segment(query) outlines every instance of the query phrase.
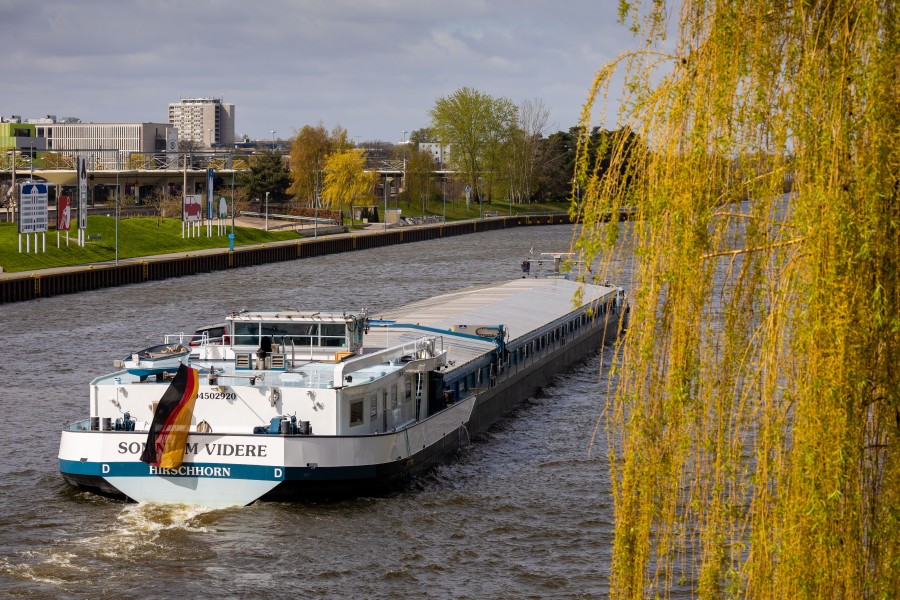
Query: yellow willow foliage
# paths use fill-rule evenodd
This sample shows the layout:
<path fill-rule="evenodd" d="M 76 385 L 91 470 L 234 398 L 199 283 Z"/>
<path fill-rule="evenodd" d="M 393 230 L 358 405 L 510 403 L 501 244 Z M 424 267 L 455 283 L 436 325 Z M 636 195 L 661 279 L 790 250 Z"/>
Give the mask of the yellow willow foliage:
<path fill-rule="evenodd" d="M 586 224 L 574 245 L 588 257 L 606 262 L 600 278 L 615 278 L 623 263 L 631 269 L 631 321 L 622 344 L 617 386 L 605 412 L 616 520 L 610 587 L 614 597 L 640 598 L 689 593 L 702 597 L 802 598 L 887 598 L 900 596 L 900 182 L 900 18 L 895 0 L 717 1 L 683 0 L 675 40 L 666 39 L 670 7 L 661 0 L 637 7 L 621 2 L 622 16 L 647 44 L 598 71 L 581 123 L 588 132 L 592 114 L 605 107 L 612 74 L 625 71 L 619 126 L 627 126 L 645 145 L 627 153 L 624 137 L 609 146 L 610 168 L 588 164 L 585 135 L 576 165 L 585 200 L 573 210 Z M 625 207 L 635 210 L 633 223 L 604 223 L 603 216 Z"/>

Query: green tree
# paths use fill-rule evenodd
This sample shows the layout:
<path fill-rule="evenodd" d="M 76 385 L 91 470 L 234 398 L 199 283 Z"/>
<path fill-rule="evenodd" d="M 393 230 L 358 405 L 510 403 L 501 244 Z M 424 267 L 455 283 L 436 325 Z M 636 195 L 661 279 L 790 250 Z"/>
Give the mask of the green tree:
<path fill-rule="evenodd" d="M 409 134 L 409 142 L 413 148 L 418 148 L 418 144 L 423 143 L 437 142 L 434 131 L 430 128 L 427 127 L 414 130 Z"/>
<path fill-rule="evenodd" d="M 321 193 L 321 198 L 325 205 L 343 210 L 344 205 L 349 205 L 351 225 L 353 224 L 353 206 L 362 202 L 366 203 L 371 196 L 378 175 L 373 171 L 365 171 L 366 151 L 355 149 L 342 151 L 334 152 L 327 157 L 324 166 L 324 181 Z"/>
<path fill-rule="evenodd" d="M 427 200 L 435 193 L 434 159 L 429 152 L 414 151 L 410 153 L 406 166 L 404 189 L 403 194 L 409 206 L 414 202 L 421 202 L 423 198 Z"/>
<path fill-rule="evenodd" d="M 449 96 L 438 99 L 430 111 L 431 125 L 434 135 L 440 143 L 450 145 L 450 161 L 477 196 L 490 195 L 491 183 L 497 175 L 494 171 L 500 171 L 503 159 L 501 150 L 505 141 L 509 139 L 516 122 L 517 109 L 511 101 L 505 98 L 496 98 L 464 86 Z"/>
<path fill-rule="evenodd" d="M 239 175 L 239 183 L 247 192 L 251 198 L 263 199 L 266 193 L 269 192 L 269 202 L 284 203 L 288 198 L 287 189 L 291 182 L 290 174 L 281 153 L 273 150 L 254 157 L 251 162 L 249 170 Z"/>
<path fill-rule="evenodd" d="M 307 201 L 311 206 L 315 201 L 316 193 L 317 173 L 323 169 L 327 158 L 331 153 L 346 150 L 353 147 L 346 130 L 337 125 L 330 133 L 321 122 L 316 126 L 305 125 L 291 141 L 290 164 L 290 175 L 292 182 L 288 191 L 296 198 Z"/>

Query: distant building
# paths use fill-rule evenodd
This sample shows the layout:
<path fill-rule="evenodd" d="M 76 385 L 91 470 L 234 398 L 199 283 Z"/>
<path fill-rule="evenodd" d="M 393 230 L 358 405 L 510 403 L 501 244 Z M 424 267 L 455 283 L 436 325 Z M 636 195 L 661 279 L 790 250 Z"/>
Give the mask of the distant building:
<path fill-rule="evenodd" d="M 0 150 L 5 151 L 16 150 L 20 152 L 28 152 L 32 154 L 36 151 L 43 151 L 45 148 L 45 140 L 39 139 L 36 133 L 35 125 L 22 123 L 20 118 L 15 117 L 13 121 L 0 120 Z"/>
<path fill-rule="evenodd" d="M 83 156 L 87 158 L 89 168 L 104 169 L 128 168 L 128 158 L 131 153 L 161 153 L 166 151 L 169 140 L 177 140 L 177 133 L 174 127 L 165 123 L 103 123 L 58 122 L 35 124 L 37 138 L 43 138 L 46 145 L 45 150 L 73 156 Z"/>
<path fill-rule="evenodd" d="M 224 104 L 221 98 L 183 98 L 180 102 L 168 104 L 168 122 L 178 130 L 178 140 L 192 142 L 204 148 L 212 148 L 218 146 L 232 147 L 235 143 L 234 110 L 234 104 Z"/>
<path fill-rule="evenodd" d="M 435 162 L 437 169 L 441 170 L 445 168 L 445 163 L 449 158 L 450 150 L 450 146 L 432 142 L 421 142 L 418 146 L 420 152 L 426 151 L 431 154 Z"/>

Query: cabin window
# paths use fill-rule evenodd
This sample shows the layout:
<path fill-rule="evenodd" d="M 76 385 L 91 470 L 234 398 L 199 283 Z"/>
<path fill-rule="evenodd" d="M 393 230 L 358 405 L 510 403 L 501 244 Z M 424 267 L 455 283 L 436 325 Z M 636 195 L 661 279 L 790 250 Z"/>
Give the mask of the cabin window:
<path fill-rule="evenodd" d="M 259 323 L 235 322 L 234 327 L 235 344 L 240 345 L 246 345 L 259 346 Z"/>
<path fill-rule="evenodd" d="M 405 398 L 409 401 L 412 397 L 412 380 L 408 377 L 405 382 Z"/>
<path fill-rule="evenodd" d="M 344 324 L 324 323 L 321 327 L 321 345 L 327 347 L 346 347 L 345 326 Z"/>
<path fill-rule="evenodd" d="M 295 346 L 304 346 L 317 345 L 317 341 L 319 330 L 319 325 L 314 323 L 264 323 L 262 326 L 263 334 L 272 337 L 276 342 L 283 343 L 286 347 Z"/>
<path fill-rule="evenodd" d="M 363 402 L 364 401 L 361 400 L 350 403 L 350 421 L 349 423 L 350 427 L 361 425 L 364 423 Z"/>

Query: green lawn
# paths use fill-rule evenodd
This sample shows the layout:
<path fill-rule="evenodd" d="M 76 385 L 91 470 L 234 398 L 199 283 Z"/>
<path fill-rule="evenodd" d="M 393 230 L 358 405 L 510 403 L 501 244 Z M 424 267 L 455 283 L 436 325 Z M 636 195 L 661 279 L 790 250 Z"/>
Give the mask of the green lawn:
<path fill-rule="evenodd" d="M 77 231 L 73 229 L 70 233 L 69 246 L 66 245 L 64 232 L 60 232 L 60 248 L 57 248 L 57 232 L 53 230 L 46 233 L 46 252 L 35 253 L 33 233 L 30 237 L 32 242 L 31 253 L 26 253 L 25 235 L 22 236 L 22 253 L 19 252 L 17 226 L 13 223 L 0 223 L 0 267 L 7 272 L 16 272 L 109 261 L 115 259 L 115 218 L 90 215 L 86 235 L 100 234 L 101 240 L 87 241 L 83 249 L 76 244 Z M 120 259 L 212 248 L 227 248 L 229 244 L 227 236 L 206 237 L 204 227 L 200 237 L 182 238 L 181 220 L 163 219 L 157 227 L 157 218 L 132 218 L 119 220 L 119 235 L 118 254 Z M 258 229 L 235 227 L 235 246 L 263 243 L 282 240 L 301 239 L 294 231 L 267 232 Z M 41 243 L 41 233 L 37 239 Z"/>
<path fill-rule="evenodd" d="M 87 241 L 83 249 L 76 244 L 77 231 L 72 229 L 67 247 L 63 232 L 60 236 L 60 248 L 57 248 L 57 232 L 53 230 L 46 233 L 46 252 L 35 252 L 33 233 L 31 252 L 26 254 L 25 236 L 22 237 L 22 253 L 18 248 L 19 241 L 16 223 L 0 223 L 0 266 L 6 272 L 18 272 L 110 261 L 115 259 L 115 217 L 90 215 L 86 236 L 100 234 L 101 240 Z M 120 259 L 212 248 L 228 248 L 228 236 L 205 237 L 205 227 L 200 237 L 182 238 L 182 221 L 174 219 L 162 219 L 158 226 L 156 217 L 122 219 L 119 222 L 118 255 Z M 513 205 L 502 203 L 486 203 L 480 208 L 474 201 L 467 208 L 463 201 L 446 203 L 446 216 L 448 221 L 475 218 L 497 214 L 501 216 L 568 211 L 568 203 L 556 203 Z M 252 228 L 235 227 L 235 247 L 284 240 L 301 239 L 300 235 L 293 231 L 265 231 Z M 400 208 L 403 216 L 443 215 L 444 203 L 430 201 L 424 211 L 421 203 L 389 205 L 389 208 Z"/>

